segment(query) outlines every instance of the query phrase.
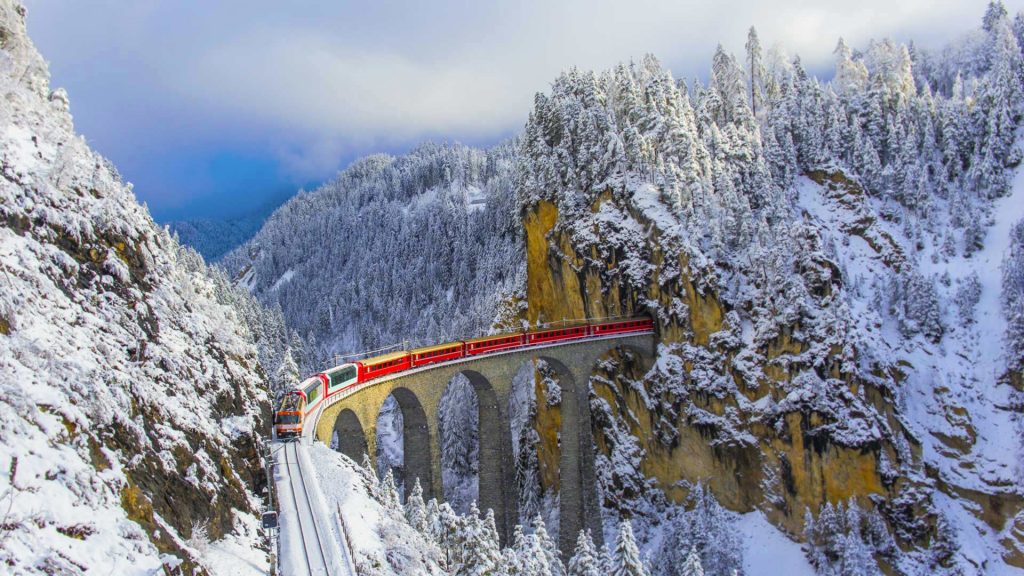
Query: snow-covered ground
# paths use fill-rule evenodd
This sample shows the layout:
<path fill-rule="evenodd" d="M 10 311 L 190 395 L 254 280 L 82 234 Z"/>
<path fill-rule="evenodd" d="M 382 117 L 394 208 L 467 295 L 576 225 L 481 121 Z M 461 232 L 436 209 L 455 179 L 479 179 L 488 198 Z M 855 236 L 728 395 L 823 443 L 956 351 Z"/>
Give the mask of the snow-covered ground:
<path fill-rule="evenodd" d="M 340 512 L 341 518 L 347 528 L 350 546 L 358 572 L 380 574 L 444 574 L 434 559 L 429 557 L 430 545 L 398 515 L 385 509 L 370 496 L 358 465 L 343 455 L 317 441 L 305 449 L 318 484 L 322 488 L 323 508 Z M 338 532 L 343 530 L 339 523 L 334 523 L 332 529 Z"/>
<path fill-rule="evenodd" d="M 352 561 L 348 556 L 344 532 L 339 523 L 336 507 L 330 505 L 321 492 L 320 483 L 301 440 L 275 443 L 273 450 L 275 463 L 274 472 L 278 500 L 280 535 L 280 570 L 286 576 L 308 574 L 344 575 L 354 573 Z M 321 444 L 316 444 L 330 453 L 337 454 Z"/>
<path fill-rule="evenodd" d="M 793 542 L 772 525 L 768 521 L 759 510 L 740 516 L 737 524 L 745 550 L 743 562 L 745 576 L 814 576 L 815 572 L 807 560 L 800 544 Z"/>
<path fill-rule="evenodd" d="M 260 532 L 260 520 L 251 514 L 240 513 L 236 517 L 236 533 L 209 544 L 200 553 L 204 563 L 215 576 L 264 576 L 269 573 L 270 565 L 268 552 L 262 549 L 263 538 Z"/>

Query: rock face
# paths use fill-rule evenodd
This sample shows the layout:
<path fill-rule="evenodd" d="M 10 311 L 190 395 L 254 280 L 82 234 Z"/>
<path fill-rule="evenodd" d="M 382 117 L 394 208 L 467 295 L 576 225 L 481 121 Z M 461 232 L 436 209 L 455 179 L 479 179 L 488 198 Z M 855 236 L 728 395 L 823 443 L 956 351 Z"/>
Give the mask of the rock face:
<path fill-rule="evenodd" d="M 197 552 L 204 539 L 217 539 L 235 529 L 236 515 L 255 512 L 260 504 L 255 494 L 262 481 L 259 435 L 266 429 L 269 403 L 251 331 L 231 304 L 242 297 L 231 290 L 222 276 L 211 276 L 199 256 L 181 247 L 153 221 L 108 161 L 95 154 L 74 131 L 64 90 L 50 91 L 46 66 L 25 33 L 25 9 L 14 0 L 1 0 L 0 11 L 0 284 L 0 422 L 5 440 L 0 448 L 0 494 L 7 502 L 0 562 L 16 574 L 92 573 L 149 574 L 163 567 L 189 574 L 205 573 Z"/>
<path fill-rule="evenodd" d="M 793 534 L 799 534 L 804 509 L 855 496 L 868 500 L 868 495 L 888 492 L 876 463 L 879 447 L 847 448 L 824 439 L 816 440 L 806 432 L 822 427 L 825 416 L 797 411 L 778 415 L 773 427 L 760 422 L 746 422 L 746 435 L 731 442 L 715 442 L 716 423 L 697 421 L 691 416 L 698 410 L 719 417 L 741 410 L 741 399 L 697 393 L 682 399 L 669 392 L 661 399 L 652 399 L 656 391 L 630 363 L 619 360 L 619 370 L 604 374 L 593 391 L 624 421 L 643 455 L 639 470 L 645 477 L 654 478 L 669 497 L 680 503 L 688 492 L 678 482 L 706 482 L 722 502 L 734 510 L 749 511 L 765 501 L 766 473 L 773 476 L 775 496 L 781 498 L 775 519 Z M 713 335 L 726 331 L 724 306 L 713 292 L 703 293 L 685 273 L 665 284 L 658 280 L 667 270 L 656 238 L 650 239 L 651 260 L 655 265 L 646 294 L 629 289 L 618 275 L 614 259 L 599 267 L 593 249 L 587 254 L 578 254 L 569 233 L 556 230 L 558 211 L 552 203 L 541 202 L 525 216 L 528 256 L 528 316 L 531 321 L 570 318 L 649 314 L 646 303 L 684 302 L 689 313 L 685 321 L 659 322 L 658 329 L 663 346 L 684 345 L 722 351 L 708 344 Z M 765 371 L 780 380 L 793 378 L 789 370 L 770 364 L 781 356 L 799 353 L 803 346 L 784 333 L 762 350 L 766 362 Z M 750 404 L 772 395 L 777 402 L 783 393 L 779 386 L 740 387 Z M 597 430 L 599 450 L 610 453 L 607 427 Z M 730 365 L 724 370 L 741 385 L 745 381 Z M 670 266 L 678 270 L 688 270 L 686 259 L 681 257 Z M 603 195 L 591 210 L 597 214 L 602 203 L 611 202 L 610 195 Z M 682 404 L 692 402 L 692 411 L 679 411 Z"/>
<path fill-rule="evenodd" d="M 579 247 L 577 218 L 569 227 L 552 202 L 541 201 L 529 208 L 524 217 L 527 257 L 529 321 L 646 314 L 656 317 L 662 350 L 661 367 L 645 373 L 628 354 L 615 354 L 591 380 L 596 448 L 608 474 L 598 474 L 607 506 L 629 516 L 630 502 L 641 496 L 650 478 L 671 502 L 682 502 L 696 482 L 704 483 L 726 507 L 743 513 L 760 508 L 781 529 L 798 540 L 803 537 L 805 509 L 815 514 L 823 504 L 855 500 L 862 508 L 881 510 L 906 549 L 926 545 L 935 537 L 934 476 L 922 462 L 919 442 L 903 427 L 889 387 L 867 382 L 844 370 L 841 348 L 834 348 L 819 366 L 803 366 L 798 358 L 815 343 L 804 341 L 797 324 L 759 347 L 756 356 L 739 355 L 729 336 L 735 333 L 735 312 L 695 274 L 684 256 L 666 254 L 658 227 L 624 201 L 608 193 L 599 195 L 589 212 L 599 214 L 607 203 L 628 223 L 630 219 L 647 232 L 642 255 L 653 265 L 642 291 L 624 275 L 616 254 L 610 258 L 597 254 L 597 246 L 616 246 L 616 238 L 603 236 L 600 224 L 595 224 L 587 246 Z M 810 370 L 845 383 L 849 417 L 885 430 L 877 439 L 861 443 L 846 443 L 829 431 L 857 422 L 838 423 L 835 415 L 794 404 L 787 395 L 791 382 Z M 1002 531 L 1022 508 L 1021 498 L 1011 489 L 994 498 L 952 489 L 939 483 L 938 489 L 948 495 L 977 502 L 977 516 L 994 530 Z M 1005 540 L 1004 560 L 1013 565 L 1019 561 L 1018 541 L 1012 528 Z M 730 381 L 716 389 L 693 384 L 711 371 Z M 684 316 L 667 318 L 658 312 L 675 307 L 687 310 Z M 882 376 L 897 387 L 903 375 L 895 371 Z M 537 421 L 541 437 L 545 437 L 544 422 Z M 925 474 L 907 474 L 912 469 L 925 469 Z M 732 384 L 740 394 L 728 393 Z M 890 559 L 879 558 L 885 568 Z"/>
<path fill-rule="evenodd" d="M 829 538 L 853 536 L 882 569 L 909 574 L 938 566 L 947 573 L 996 571 L 1020 563 L 1018 517 L 1024 504 L 1020 467 L 1019 385 L 1014 389 L 1013 309 L 1015 300 L 998 292 L 1013 226 L 1024 217 L 1024 176 L 1011 176 L 1020 156 L 1012 131 L 991 128 L 1024 121 L 1019 85 L 1021 54 L 1005 17 L 982 31 L 999 50 L 990 69 L 976 71 L 977 99 L 958 90 L 916 92 L 913 81 L 876 89 L 894 79 L 880 63 L 902 59 L 907 77 L 915 64 L 902 46 L 875 44 L 875 57 L 840 56 L 838 79 L 850 65 L 865 73 L 867 83 L 822 83 L 795 64 L 765 73 L 771 94 L 754 115 L 745 81 L 752 76 L 722 49 L 715 53 L 708 85 L 679 83 L 651 57 L 599 73 L 572 70 L 557 78 L 548 94 L 538 94 L 521 140 L 516 188 L 526 237 L 528 320 L 532 322 L 645 314 L 655 319 L 661 347 L 653 368 L 640 367 L 625 349 L 609 357 L 591 380 L 591 408 L 600 457 L 598 476 L 608 509 L 618 515 L 643 514 L 667 501 L 681 502 L 699 481 L 734 511 L 759 510 L 793 538 L 809 538 L 818 568 L 839 570 L 843 561 Z M 822 528 L 844 509 L 858 520 L 841 529 Z M 939 159 L 938 149 L 956 150 L 956 155 Z M 1015 275 L 1008 273 L 1004 284 L 1016 290 Z"/>

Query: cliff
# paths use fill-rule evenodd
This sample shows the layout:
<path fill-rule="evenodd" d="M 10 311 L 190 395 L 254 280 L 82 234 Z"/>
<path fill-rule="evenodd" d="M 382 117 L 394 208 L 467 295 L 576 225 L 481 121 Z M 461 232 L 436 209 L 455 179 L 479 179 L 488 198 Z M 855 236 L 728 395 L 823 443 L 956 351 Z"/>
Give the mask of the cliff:
<path fill-rule="evenodd" d="M 94 573 L 151 574 L 160 570 L 191 574 L 208 573 L 200 553 L 208 542 L 238 531 L 259 510 L 257 492 L 263 480 L 259 436 L 268 426 L 269 403 L 252 328 L 235 303 L 250 302 L 230 289 L 223 275 L 211 274 L 197 254 L 180 246 L 153 221 L 109 162 L 93 152 L 75 132 L 64 90 L 50 90 L 47 67 L 25 33 L 25 9 L 15 0 L 2 0 L 0 8 L 0 282 L 0 413 L 5 438 L 0 448 L 0 496 L 4 503 L 0 560 L 12 574 Z"/>

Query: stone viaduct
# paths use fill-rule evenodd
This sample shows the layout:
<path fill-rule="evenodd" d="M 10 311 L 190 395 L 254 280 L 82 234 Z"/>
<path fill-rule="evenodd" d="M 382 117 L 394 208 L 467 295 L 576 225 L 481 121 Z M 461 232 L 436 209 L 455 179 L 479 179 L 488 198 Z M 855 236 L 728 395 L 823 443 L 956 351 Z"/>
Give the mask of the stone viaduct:
<path fill-rule="evenodd" d="M 389 395 L 394 395 L 402 411 L 405 465 L 407 482 L 419 477 L 426 498 L 443 499 L 438 417 L 440 400 L 451 378 L 460 373 L 466 376 L 476 392 L 479 410 L 479 506 L 481 510 L 492 509 L 503 542 L 508 542 L 519 516 L 514 474 L 509 413 L 509 397 L 515 372 L 526 362 L 542 358 L 557 372 L 562 391 L 560 445 L 560 515 L 559 546 L 563 554 L 571 554 L 579 529 L 590 529 L 599 546 L 602 533 L 594 472 L 594 455 L 587 383 L 598 362 L 610 351 L 619 347 L 630 349 L 639 355 L 646 368 L 650 366 L 654 356 L 655 337 L 651 332 L 609 336 L 509 351 L 469 358 L 401 373 L 369 383 L 346 395 L 332 397 L 315 418 L 312 428 L 320 442 L 330 443 L 334 432 L 338 432 L 339 450 L 358 462 L 365 453 L 376 459 L 376 423 L 381 407 Z"/>

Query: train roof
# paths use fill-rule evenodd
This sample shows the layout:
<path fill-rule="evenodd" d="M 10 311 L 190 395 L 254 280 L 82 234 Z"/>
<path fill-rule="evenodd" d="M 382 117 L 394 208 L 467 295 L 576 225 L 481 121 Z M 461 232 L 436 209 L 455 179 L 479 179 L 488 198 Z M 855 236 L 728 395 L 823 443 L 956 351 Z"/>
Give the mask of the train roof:
<path fill-rule="evenodd" d="M 333 367 L 323 371 L 322 374 L 329 374 L 343 369 L 349 367 L 355 366 L 354 363 L 345 363 Z"/>
<path fill-rule="evenodd" d="M 531 328 L 526 332 L 530 333 L 545 332 L 553 330 L 569 329 L 574 328 L 585 327 L 590 323 L 584 322 L 562 322 L 560 321 L 549 324 L 544 324 Z"/>
<path fill-rule="evenodd" d="M 450 343 L 441 344 L 433 346 L 413 349 L 409 352 L 412 354 L 417 354 L 426 353 L 449 348 L 457 346 L 461 346 L 462 342 L 448 342 Z"/>
<path fill-rule="evenodd" d="M 371 366 L 402 358 L 410 353 L 406 351 L 400 351 L 358 361 L 358 363 L 367 366 Z"/>
<path fill-rule="evenodd" d="M 510 333 L 506 333 L 496 334 L 469 339 L 465 340 L 466 343 L 469 344 L 497 339 L 501 338 L 519 336 L 523 333 L 520 332 L 514 332 Z"/>

